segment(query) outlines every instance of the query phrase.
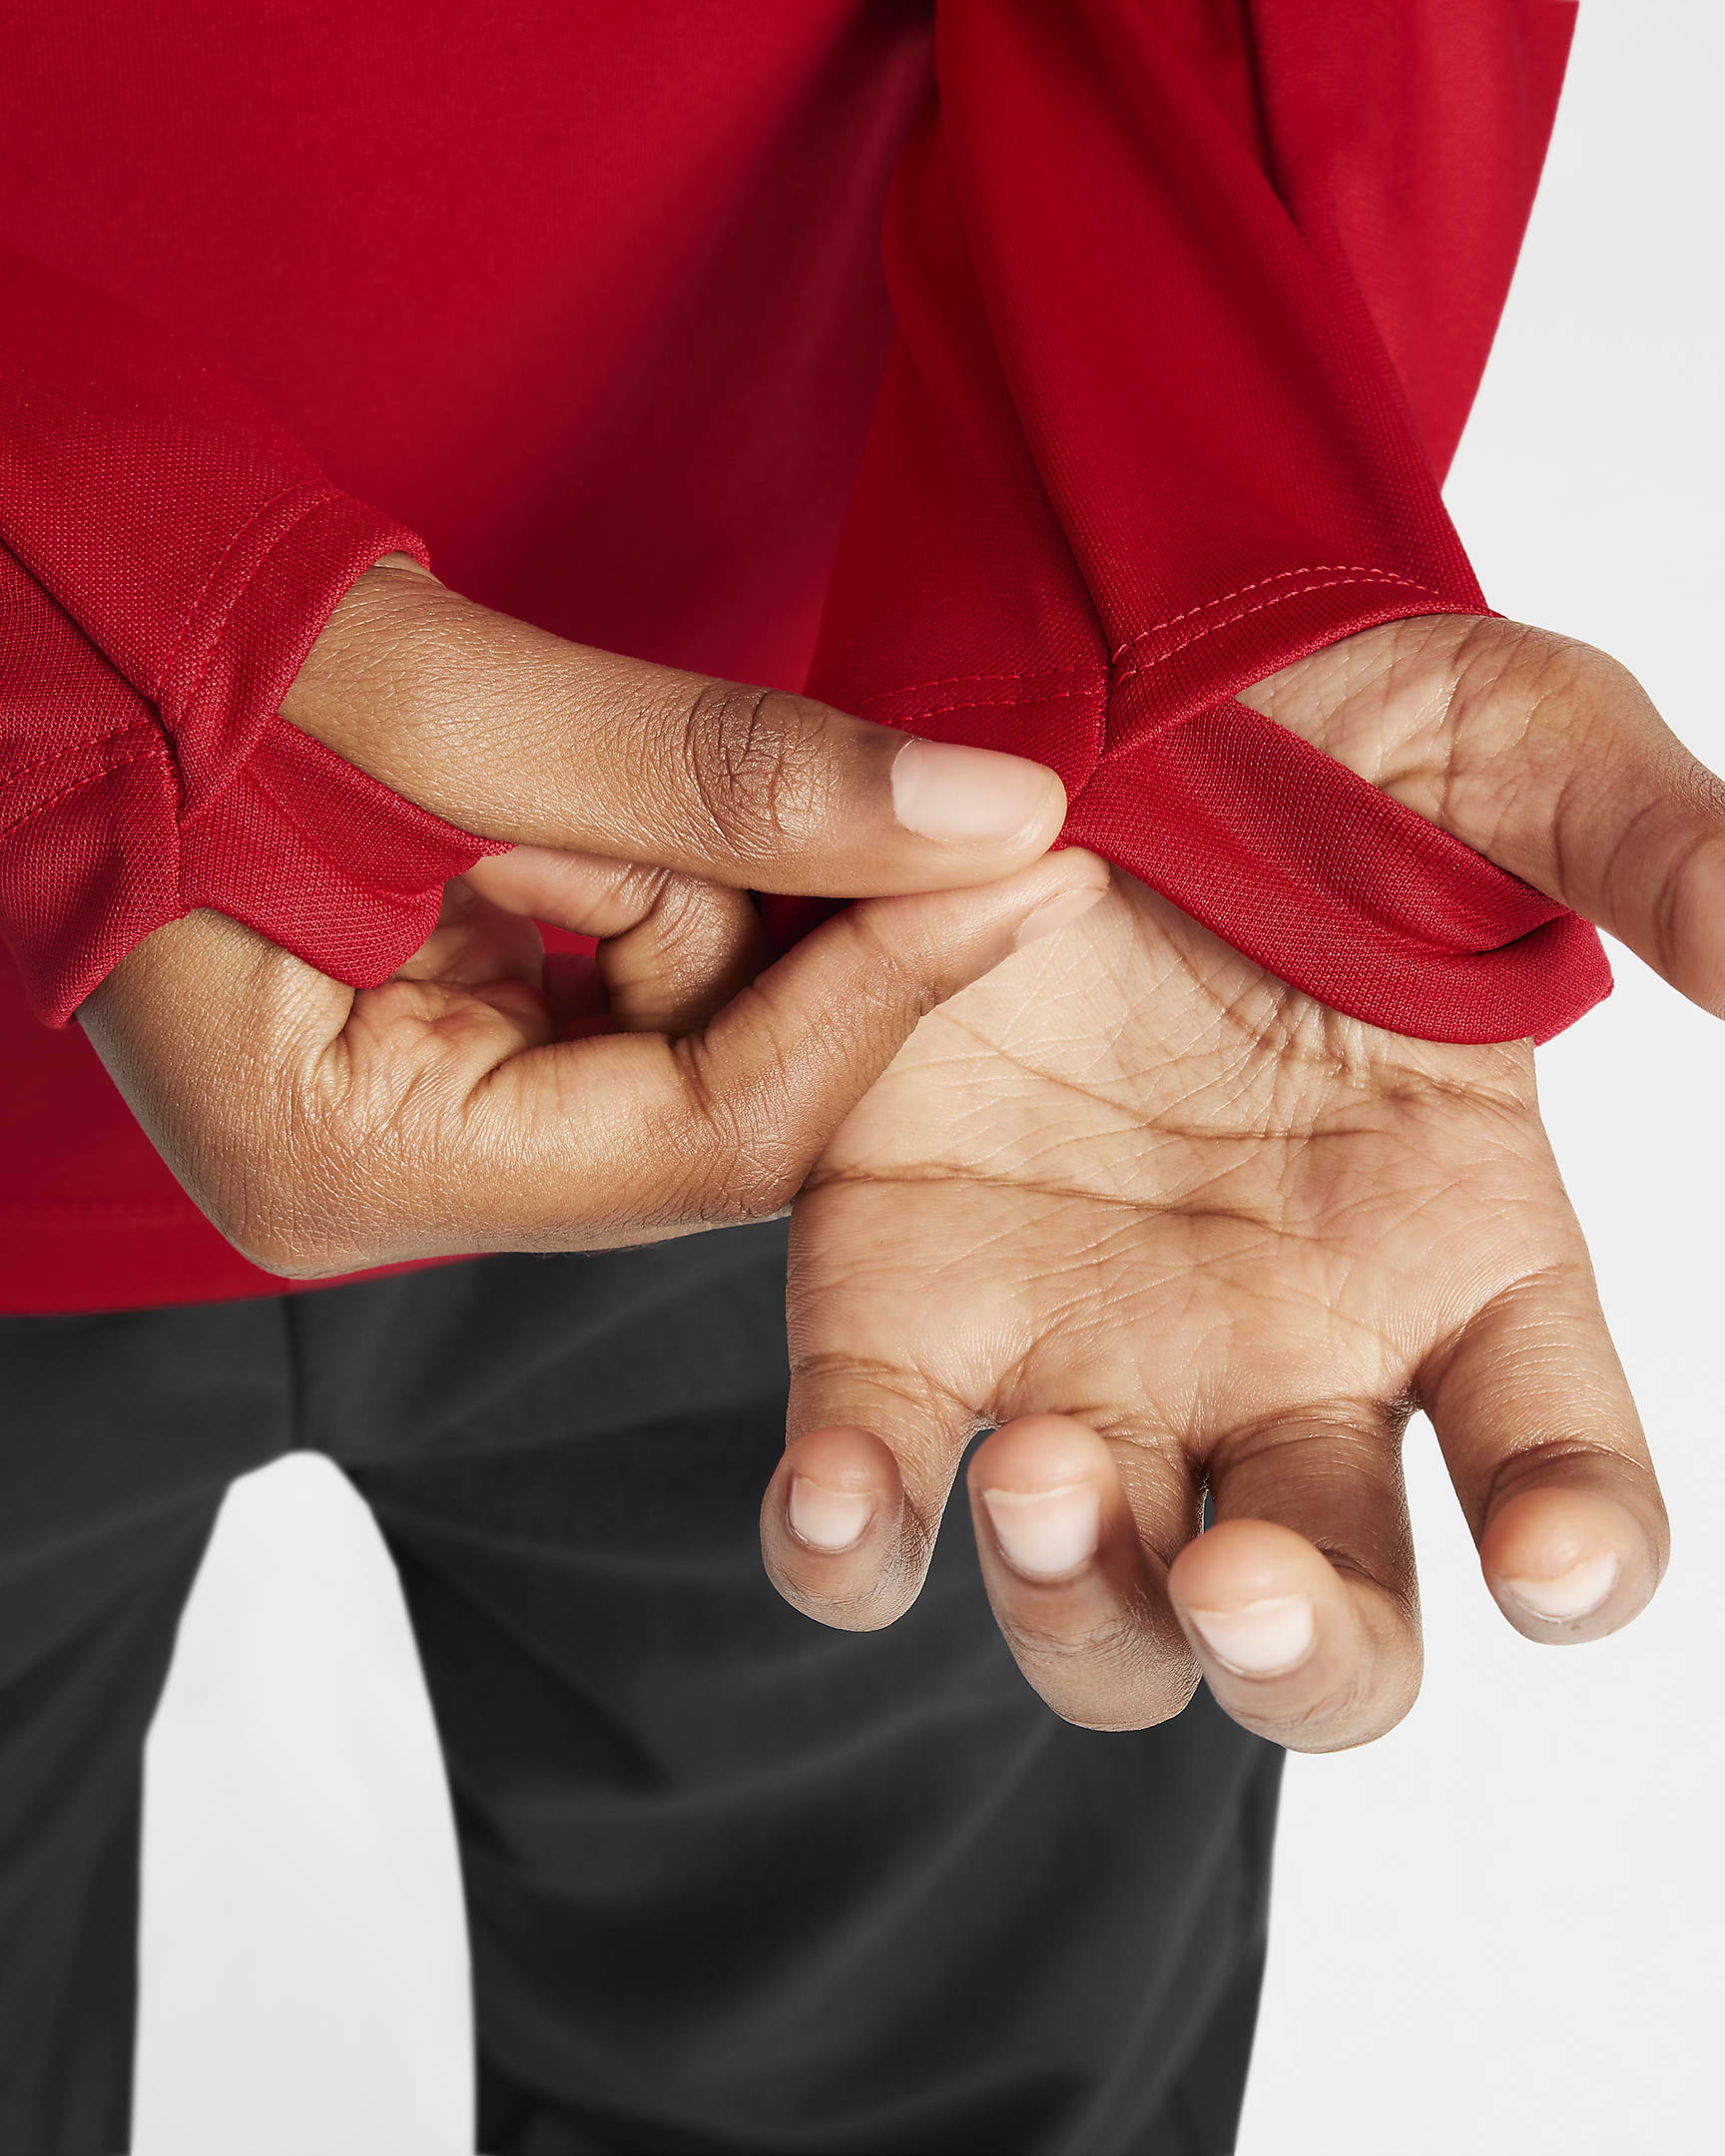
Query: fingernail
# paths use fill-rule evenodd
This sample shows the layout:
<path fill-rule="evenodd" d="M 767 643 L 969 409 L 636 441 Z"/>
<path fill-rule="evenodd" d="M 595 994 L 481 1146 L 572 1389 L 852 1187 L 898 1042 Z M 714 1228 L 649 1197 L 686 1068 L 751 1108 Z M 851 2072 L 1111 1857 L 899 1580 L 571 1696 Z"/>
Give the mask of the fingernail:
<path fill-rule="evenodd" d="M 1005 840 L 1020 832 L 1050 806 L 1049 775 L 1044 768 L 1011 755 L 941 743 L 910 741 L 897 754 L 890 769 L 894 814 L 901 825 L 917 834 L 941 841 Z"/>
<path fill-rule="evenodd" d="M 827 1553 L 838 1553 L 853 1547 L 862 1537 L 876 1506 L 871 1494 L 835 1489 L 818 1483 L 800 1474 L 793 1475 L 787 1514 L 793 1531 L 803 1543 Z"/>
<path fill-rule="evenodd" d="M 1055 1580 L 1077 1571 L 1094 1556 L 1099 1538 L 1100 1498 L 1094 1484 L 1080 1483 L 1027 1492 L 998 1489 L 983 1489 L 982 1500 L 1003 1555 L 1016 1571 L 1032 1580 Z"/>
<path fill-rule="evenodd" d="M 1014 949 L 1019 948 L 1057 931 L 1093 908 L 1104 894 L 1103 888 L 1097 887 L 1065 893 L 1035 908 L 1020 925 L 1014 937 Z"/>
<path fill-rule="evenodd" d="M 1553 1579 L 1501 1578 L 1500 1587 L 1537 1619 L 1548 1622 L 1571 1622 L 1592 1614 L 1607 1598 L 1617 1577 L 1618 1561 L 1616 1554 L 1608 1552 L 1579 1562 Z"/>
<path fill-rule="evenodd" d="M 1314 1607 L 1308 1595 L 1294 1594 L 1262 1598 L 1225 1611 L 1188 1608 L 1186 1613 L 1215 1660 L 1238 1675 L 1265 1676 L 1291 1670 L 1306 1657 L 1315 1638 Z"/>

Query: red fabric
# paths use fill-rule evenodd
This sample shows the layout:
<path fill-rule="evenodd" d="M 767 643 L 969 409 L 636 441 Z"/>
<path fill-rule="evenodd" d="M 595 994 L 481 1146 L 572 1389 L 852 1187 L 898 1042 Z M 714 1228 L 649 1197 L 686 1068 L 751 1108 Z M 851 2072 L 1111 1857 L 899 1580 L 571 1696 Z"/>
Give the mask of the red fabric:
<path fill-rule="evenodd" d="M 1549 1036 L 1607 993 L 1610 975 L 1592 929 L 1233 699 L 1235 691 L 1342 635 L 1409 614 L 1486 609 L 1438 492 L 1486 355 L 1543 154 L 1573 17 L 1547 0 L 1465 7 L 1448 0 L 1166 0 L 1154 9 L 1106 0 L 956 0 L 939 11 L 938 100 L 906 148 L 886 217 L 886 263 L 899 329 L 832 587 L 812 687 L 831 702 L 924 735 L 1044 755 L 1073 797 L 1065 834 L 1128 867 L 1273 971 L 1339 1008 L 1401 1031 L 1453 1041 Z M 805 902 L 774 907 L 775 927 L 791 935 L 822 910 Z"/>
<path fill-rule="evenodd" d="M 1482 604 L 1436 492 L 1490 340 L 1545 146 L 1573 11 L 1550 0 L 941 0 L 938 106 L 926 106 L 929 10 L 905 0 L 596 0 L 483 10 L 463 0 L 228 12 L 180 0 L 98 16 L 66 0 L 12 28 L 1 92 L 0 466 L 0 919 L 42 1016 L 61 1019 L 141 934 L 194 905 L 218 905 L 346 980 L 381 978 L 424 933 L 440 882 L 483 849 L 302 739 L 273 715 L 304 651 L 351 576 L 386 550 L 414 550 L 471 595 L 587 641 L 745 679 L 800 685 L 826 601 L 815 691 L 915 731 L 1007 745 L 1055 764 L 1075 796 L 1070 835 L 1102 847 L 1288 977 L 1384 1023 L 1462 1037 L 1554 1029 L 1605 989 L 1591 933 L 1231 701 L 1240 686 L 1371 621 Z M 146 1144 L 76 1028 L 51 1033 L 0 983 L 0 1309 L 92 1308 L 276 1291 L 198 1218 Z M 897 344 L 874 261 L 886 180 L 910 124 L 884 227 Z"/>
<path fill-rule="evenodd" d="M 442 884 L 495 847 L 411 806 L 275 715 L 308 648 L 352 578 L 388 551 L 425 552 L 411 531 L 339 492 L 245 393 L 113 301 L 10 254 L 0 259 L 0 688 L 9 751 L 0 815 L 0 915 L 40 1015 L 62 1025 L 118 958 L 155 928 L 201 906 L 228 912 L 327 972 L 358 985 L 386 980 L 435 924 Z"/>

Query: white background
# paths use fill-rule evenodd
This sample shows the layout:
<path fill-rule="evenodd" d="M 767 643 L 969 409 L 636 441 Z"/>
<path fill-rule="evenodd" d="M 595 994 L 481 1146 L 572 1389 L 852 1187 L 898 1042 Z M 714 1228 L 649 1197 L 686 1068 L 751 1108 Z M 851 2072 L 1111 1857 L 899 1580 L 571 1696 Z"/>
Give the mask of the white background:
<path fill-rule="evenodd" d="M 1725 1751 L 1718 1708 L 1725 1639 L 1714 1550 L 1725 1529 L 1718 1361 L 1725 1274 L 1725 1034 L 1620 955 L 1615 999 L 1542 1055 L 1545 1107 L 1662 1471 L 1677 1533 L 1673 1569 L 1656 1605 L 1626 1636 L 1584 1650 L 1537 1650 L 1510 1633 L 1492 1611 L 1424 1424 L 1409 1439 L 1431 1654 L 1425 1695 L 1408 1724 L 1367 1752 L 1290 1763 L 1268 1983 L 1242 2156 L 1647 2156 L 1714 2147 L 1725 1874 L 1716 1855 Z M 426 1704 L 392 1577 L 366 1516 L 331 1469 L 296 1459 L 237 1489 L 193 1605 L 150 1757 L 139 2156 L 465 2156 L 469 2096 L 465 1972 L 452 1839 Z M 1551 163 L 1506 320 L 1450 492 L 1457 520 L 1493 602 L 1506 613 L 1580 634 L 1624 659 L 1699 753 L 1725 770 L 1725 728 L 1716 658 L 1725 484 L 1725 196 L 1718 151 L 1725 26 L 1702 0 L 1591 0 L 1582 23 Z"/>

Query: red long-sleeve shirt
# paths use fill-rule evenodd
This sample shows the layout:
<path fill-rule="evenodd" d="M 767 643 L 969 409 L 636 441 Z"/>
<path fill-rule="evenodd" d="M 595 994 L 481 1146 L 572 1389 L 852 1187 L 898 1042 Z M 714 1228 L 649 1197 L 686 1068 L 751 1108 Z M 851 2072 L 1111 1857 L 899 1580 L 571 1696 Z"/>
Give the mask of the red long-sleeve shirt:
<path fill-rule="evenodd" d="M 1232 700 L 1288 660 L 1380 620 L 1484 604 L 1437 492 L 1482 367 L 1539 171 L 1573 16 L 1549 0 L 611 0 L 487 9 L 465 0 L 215 10 L 178 0 L 120 12 L 68 4 L 8 25 L 0 54 L 0 922 L 17 963 L 0 982 L 0 1310 L 108 1308 L 273 1291 L 178 1191 L 69 1017 L 125 949 L 193 906 L 218 906 L 348 982 L 380 980 L 415 947 L 477 843 L 354 771 L 276 717 L 284 691 L 345 585 L 385 551 L 412 549 L 456 589 L 580 640 L 722 675 L 799 687 L 911 730 L 1011 748 L 1054 764 L 1073 798 L 1069 827 L 1301 986 L 1379 1022 L 1455 1039 L 1549 1033 L 1606 989 L 1592 932 Z"/>

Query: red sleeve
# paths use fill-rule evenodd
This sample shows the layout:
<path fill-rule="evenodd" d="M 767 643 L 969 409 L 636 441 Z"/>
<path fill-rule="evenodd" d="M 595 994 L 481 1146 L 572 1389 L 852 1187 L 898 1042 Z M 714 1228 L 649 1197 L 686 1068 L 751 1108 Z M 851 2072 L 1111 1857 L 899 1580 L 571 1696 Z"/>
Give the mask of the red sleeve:
<path fill-rule="evenodd" d="M 495 847 L 412 806 L 278 718 L 279 706 L 311 643 L 352 579 L 387 552 L 425 553 L 414 535 L 334 487 L 240 386 L 121 305 L 16 256 L 0 254 L 0 929 L 14 950 L 40 1016 L 62 1024 L 120 957 L 154 928 L 203 906 L 243 921 L 331 975 L 359 986 L 386 978 L 434 924 L 442 883 Z"/>
<path fill-rule="evenodd" d="M 1501 308 L 1555 110 L 1574 9 L 1537 0 L 939 0 L 936 100 L 905 150 L 889 202 L 883 246 L 899 327 L 830 592 L 811 692 L 911 732 L 1031 753 L 1059 770 L 1073 803 L 1065 837 L 1102 850 L 1276 973 L 1341 1009 L 1408 1033 L 1458 1041 L 1550 1035 L 1609 991 L 1609 971 L 1591 929 L 1234 699 L 1238 689 L 1367 626 L 1422 613 L 1488 611 L 1438 494 Z"/>

